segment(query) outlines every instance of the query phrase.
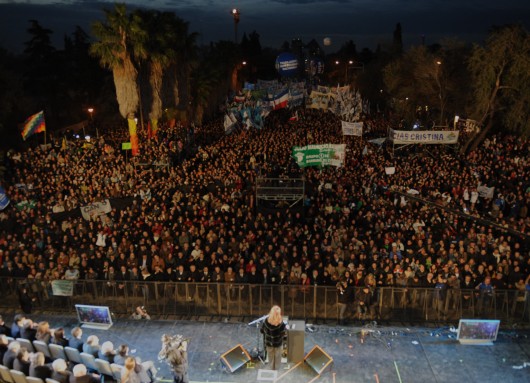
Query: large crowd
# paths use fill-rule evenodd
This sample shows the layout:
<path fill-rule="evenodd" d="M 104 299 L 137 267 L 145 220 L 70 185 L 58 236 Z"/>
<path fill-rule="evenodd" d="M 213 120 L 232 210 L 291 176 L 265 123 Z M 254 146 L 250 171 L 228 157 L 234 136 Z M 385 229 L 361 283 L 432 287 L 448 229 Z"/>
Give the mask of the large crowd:
<path fill-rule="evenodd" d="M 393 154 L 391 145 L 374 145 L 367 140 L 385 135 L 389 120 L 381 116 L 365 120 L 365 137 L 342 136 L 339 119 L 330 113 L 300 109 L 298 121 L 288 121 L 289 112 L 272 112 L 261 130 L 240 128 L 224 136 L 222 122 L 191 128 L 162 125 L 155 140 L 140 132 L 141 154 L 135 159 L 121 149 L 121 142 L 127 141 L 127 130 L 99 127 L 99 137 L 87 140 L 58 136 L 49 147 L 38 146 L 8 154 L 4 186 L 11 205 L 0 213 L 0 254 L 1 276 L 49 280 L 60 279 L 82 279 L 337 285 L 377 287 L 384 286 L 461 287 L 529 290 L 530 281 L 529 230 L 530 176 L 529 140 L 513 136 L 492 136 L 465 156 L 447 145 L 415 146 Z M 260 177 L 283 178 L 304 176 L 306 195 L 294 208 L 256 201 L 256 180 Z M 347 143 L 346 161 L 343 167 L 299 168 L 291 155 L 293 145 Z M 81 207 L 108 199 L 111 211 L 87 220 L 77 213 Z M 492 194 L 478 193 L 485 185 Z M 410 192 L 420 200 L 405 197 Z M 385 172 L 393 166 L 396 172 Z"/>

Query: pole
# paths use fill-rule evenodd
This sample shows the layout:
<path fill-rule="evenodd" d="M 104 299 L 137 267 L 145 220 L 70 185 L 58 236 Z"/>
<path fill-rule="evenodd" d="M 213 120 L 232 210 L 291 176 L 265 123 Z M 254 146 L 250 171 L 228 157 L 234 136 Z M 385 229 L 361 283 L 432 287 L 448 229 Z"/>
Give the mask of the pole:
<path fill-rule="evenodd" d="M 238 43 L 238 24 L 240 20 L 240 12 L 237 8 L 233 8 L 231 12 L 234 20 L 234 41 L 237 46 Z"/>

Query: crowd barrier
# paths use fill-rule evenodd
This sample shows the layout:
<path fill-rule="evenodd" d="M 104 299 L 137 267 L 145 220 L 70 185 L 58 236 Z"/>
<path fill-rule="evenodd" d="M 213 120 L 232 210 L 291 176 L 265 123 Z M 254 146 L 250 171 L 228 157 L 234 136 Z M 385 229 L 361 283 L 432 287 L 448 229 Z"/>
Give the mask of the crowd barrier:
<path fill-rule="evenodd" d="M 74 304 L 88 304 L 109 306 L 113 313 L 122 315 L 134 312 L 136 306 L 144 306 L 150 314 L 162 317 L 176 316 L 191 317 L 201 316 L 224 317 L 258 317 L 268 312 L 273 304 L 281 305 L 286 316 L 308 320 L 337 321 L 339 312 L 337 289 L 332 286 L 320 286 L 206 283 L 81 280 L 74 281 L 73 295 L 69 296 L 54 296 L 50 282 L 0 277 L 1 298 L 0 307 L 18 307 L 18 293 L 23 286 L 35 299 L 33 308 L 63 312 L 74 312 Z M 356 301 L 351 303 L 346 312 L 346 319 L 395 321 L 400 322 L 440 322 L 453 321 L 463 318 L 475 318 L 498 319 L 511 323 L 530 322 L 530 293 L 516 290 L 495 290 L 490 294 L 477 290 L 447 289 L 443 295 L 438 289 L 391 287 L 380 287 L 374 293 L 372 306 L 363 314 L 359 314 Z"/>

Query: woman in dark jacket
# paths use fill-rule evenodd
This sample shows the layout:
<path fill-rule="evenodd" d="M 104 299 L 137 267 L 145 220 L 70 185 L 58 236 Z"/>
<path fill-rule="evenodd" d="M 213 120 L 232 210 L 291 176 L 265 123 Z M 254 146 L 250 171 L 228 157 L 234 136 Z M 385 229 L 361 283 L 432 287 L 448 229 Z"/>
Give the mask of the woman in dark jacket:
<path fill-rule="evenodd" d="M 261 328 L 261 332 L 264 336 L 264 340 L 270 365 L 273 370 L 277 370 L 280 369 L 282 345 L 286 327 L 282 317 L 281 308 L 278 306 L 273 306 L 267 318 L 263 323 Z"/>

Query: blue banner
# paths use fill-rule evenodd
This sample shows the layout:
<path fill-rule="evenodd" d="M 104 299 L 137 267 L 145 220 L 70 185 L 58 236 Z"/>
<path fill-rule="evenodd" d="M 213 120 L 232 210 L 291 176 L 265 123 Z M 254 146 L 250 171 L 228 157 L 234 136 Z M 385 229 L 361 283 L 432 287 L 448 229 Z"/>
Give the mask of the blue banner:
<path fill-rule="evenodd" d="M 10 201 L 8 197 L 6 196 L 4 187 L 2 186 L 0 186 L 0 210 L 3 210 L 9 205 Z"/>

